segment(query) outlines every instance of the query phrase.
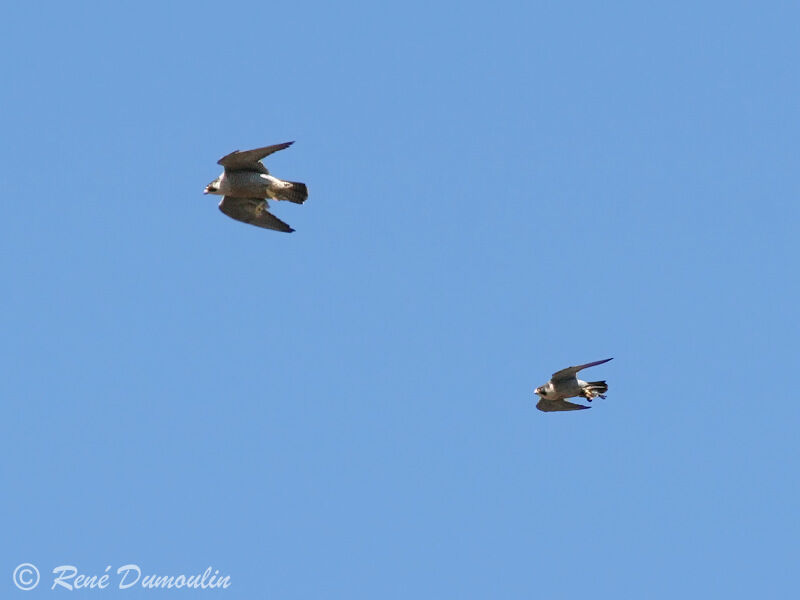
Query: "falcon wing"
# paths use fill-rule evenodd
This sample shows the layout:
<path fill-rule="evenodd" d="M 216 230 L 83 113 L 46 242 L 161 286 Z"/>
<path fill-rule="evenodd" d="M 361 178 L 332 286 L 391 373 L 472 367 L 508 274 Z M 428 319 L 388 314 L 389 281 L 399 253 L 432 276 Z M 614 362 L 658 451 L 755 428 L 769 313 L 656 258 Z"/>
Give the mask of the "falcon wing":
<path fill-rule="evenodd" d="M 217 164 L 224 166 L 226 171 L 230 170 L 234 171 L 239 170 L 253 170 L 261 172 L 267 172 L 266 169 L 260 162 L 263 158 L 273 153 L 287 148 L 293 144 L 293 141 L 245 151 L 235 151 L 221 158 Z"/>
<path fill-rule="evenodd" d="M 218 206 L 221 211 L 228 216 L 236 220 L 260 227 L 288 233 L 295 231 L 290 226 L 276 217 L 268 211 L 268 205 L 266 201 L 260 198 L 242 198 L 225 196 Z"/>
<path fill-rule="evenodd" d="M 592 408 L 590 407 L 574 403 L 561 399 L 555 400 L 557 399 L 550 400 L 542 398 L 539 401 L 536 406 L 540 411 L 546 412 L 567 411 L 587 409 Z"/>
<path fill-rule="evenodd" d="M 561 381 L 570 380 L 574 378 L 578 372 L 586 368 L 602 364 L 612 360 L 612 358 L 596 361 L 576 366 L 572 366 L 558 371 L 552 375 L 552 382 Z"/>

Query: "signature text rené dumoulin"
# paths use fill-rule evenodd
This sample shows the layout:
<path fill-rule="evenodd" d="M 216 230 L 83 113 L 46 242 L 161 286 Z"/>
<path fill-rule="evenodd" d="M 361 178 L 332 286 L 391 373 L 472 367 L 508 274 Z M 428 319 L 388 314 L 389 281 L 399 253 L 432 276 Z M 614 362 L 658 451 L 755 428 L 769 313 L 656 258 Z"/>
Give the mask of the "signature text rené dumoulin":
<path fill-rule="evenodd" d="M 142 570 L 137 564 L 126 564 L 118 568 L 115 573 L 110 572 L 111 566 L 107 566 L 102 574 L 89 575 L 80 573 L 74 565 L 62 565 L 53 569 L 54 579 L 51 589 L 64 588 L 68 590 L 83 589 L 105 589 L 116 584 L 117 589 L 127 589 L 137 585 L 147 589 L 171 589 L 175 588 L 204 589 L 227 589 L 231 584 L 230 575 L 220 576 L 219 571 L 208 567 L 204 572 L 188 575 L 182 574 L 174 575 L 142 574 Z M 118 579 L 112 580 L 113 575 Z"/>

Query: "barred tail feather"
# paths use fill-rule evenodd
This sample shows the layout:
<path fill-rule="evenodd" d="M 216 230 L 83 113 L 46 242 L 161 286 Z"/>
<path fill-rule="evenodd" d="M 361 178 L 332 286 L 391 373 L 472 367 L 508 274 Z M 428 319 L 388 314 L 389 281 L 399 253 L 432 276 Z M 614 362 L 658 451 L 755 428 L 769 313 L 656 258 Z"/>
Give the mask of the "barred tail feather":
<path fill-rule="evenodd" d="M 586 382 L 589 389 L 600 394 L 605 394 L 608 390 L 608 386 L 606 381 L 598 381 L 594 382 Z"/>
<path fill-rule="evenodd" d="M 308 196 L 307 186 L 303 183 L 286 181 L 287 186 L 276 193 L 276 199 L 281 200 L 285 200 L 299 204 L 303 204 L 307 200 Z"/>

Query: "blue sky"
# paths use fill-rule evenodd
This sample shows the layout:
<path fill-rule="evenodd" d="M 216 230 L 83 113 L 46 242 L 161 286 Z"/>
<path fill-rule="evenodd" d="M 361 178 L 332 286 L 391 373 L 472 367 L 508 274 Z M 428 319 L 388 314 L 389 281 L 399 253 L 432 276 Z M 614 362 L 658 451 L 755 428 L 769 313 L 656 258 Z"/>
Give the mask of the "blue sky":
<path fill-rule="evenodd" d="M 797 366 L 798 224 L 797 7 L 791 3 L 679 2 L 657 7 L 631 2 L 408 3 L 368 7 L 358 3 L 229 4 L 194 2 L 63 5 L 44 2 L 7 8 L 0 57 L 4 82 L 0 111 L 6 201 L 0 243 L 4 288 L 2 317 L 2 572 L 4 597 L 50 597 L 51 569 L 69 563 L 88 575 L 135 562 L 145 573 L 192 574 L 211 566 L 233 580 L 225 598 L 366 598 L 786 597 L 796 590 L 799 411 L 792 384 Z M 296 145 L 266 162 L 275 175 L 308 183 L 311 198 L 303 207 L 281 202 L 274 213 L 298 230 L 290 236 L 242 225 L 223 216 L 202 188 L 218 174 L 223 153 L 296 139 Z M 586 373 L 610 383 L 609 398 L 580 413 L 538 413 L 532 391 L 560 367 L 612 356 L 615 360 Z M 43 583 L 28 596 L 14 587 L 10 574 L 23 561 L 38 565 Z M 77 595 L 152 598 L 153 590 L 108 590 Z"/>

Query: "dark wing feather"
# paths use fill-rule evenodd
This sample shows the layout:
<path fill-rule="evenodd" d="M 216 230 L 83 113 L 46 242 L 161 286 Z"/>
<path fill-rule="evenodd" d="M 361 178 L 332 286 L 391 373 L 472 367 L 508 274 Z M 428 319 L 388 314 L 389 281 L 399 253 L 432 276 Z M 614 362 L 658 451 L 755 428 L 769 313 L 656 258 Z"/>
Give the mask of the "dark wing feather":
<path fill-rule="evenodd" d="M 539 401 L 536 406 L 540 411 L 546 412 L 567 411 L 587 409 L 592 408 L 590 407 L 574 403 L 561 399 L 555 400 L 557 399 L 550 400 L 542 398 Z"/>
<path fill-rule="evenodd" d="M 266 169 L 259 162 L 267 156 L 273 153 L 287 148 L 295 142 L 288 142 L 245 151 L 235 151 L 221 158 L 217 164 L 224 166 L 226 170 L 252 170 L 261 171 Z"/>
<path fill-rule="evenodd" d="M 267 210 L 268 205 L 265 200 L 258 198 L 242 198 L 225 196 L 218 206 L 221 211 L 228 216 L 236 220 L 263 228 L 289 233 L 295 231 L 290 226 L 276 217 Z"/>
<path fill-rule="evenodd" d="M 607 359 L 601 360 L 588 363 L 581 365 L 568 367 L 557 372 L 552 375 L 552 382 L 558 381 L 569 380 L 575 377 L 578 372 L 586 368 L 602 364 L 612 360 L 612 357 Z"/>

